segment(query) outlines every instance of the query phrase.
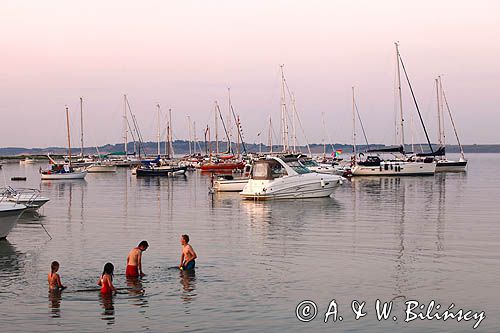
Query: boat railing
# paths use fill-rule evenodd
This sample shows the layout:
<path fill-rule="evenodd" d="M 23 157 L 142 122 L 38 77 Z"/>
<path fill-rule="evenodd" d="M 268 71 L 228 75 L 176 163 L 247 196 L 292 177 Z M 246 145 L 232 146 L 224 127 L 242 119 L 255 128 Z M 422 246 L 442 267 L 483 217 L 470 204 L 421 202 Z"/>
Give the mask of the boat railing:
<path fill-rule="evenodd" d="M 8 187 L 0 188 L 0 203 L 5 199 L 10 198 L 16 198 L 15 204 L 21 204 L 21 199 L 23 200 L 22 204 L 27 205 L 31 205 L 41 194 L 40 190 L 31 188 L 13 188 L 10 186 L 6 186 Z"/>

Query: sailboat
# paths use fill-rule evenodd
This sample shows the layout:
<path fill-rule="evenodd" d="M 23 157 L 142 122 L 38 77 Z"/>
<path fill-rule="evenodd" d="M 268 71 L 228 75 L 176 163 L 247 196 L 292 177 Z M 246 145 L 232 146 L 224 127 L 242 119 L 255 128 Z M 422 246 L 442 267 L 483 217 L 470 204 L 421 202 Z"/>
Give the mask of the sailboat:
<path fill-rule="evenodd" d="M 41 171 L 41 180 L 50 180 L 73 179 L 84 179 L 87 173 L 86 170 L 81 171 L 73 168 L 72 164 L 70 132 L 69 119 L 69 111 L 67 106 L 66 108 L 66 120 L 67 130 L 68 148 L 68 152 L 69 164 L 64 164 L 58 163 L 51 158 L 49 154 L 48 156 L 50 162 L 51 168 L 46 170 Z"/>
<path fill-rule="evenodd" d="M 352 176 L 398 176 L 421 175 L 434 175 L 436 168 L 436 164 L 433 158 L 418 159 L 414 156 L 408 157 L 405 151 L 404 130 L 404 122 L 403 107 L 401 89 L 400 66 L 403 68 L 417 111 L 419 115 L 424 132 L 426 136 L 431 153 L 433 153 L 433 149 L 431 144 L 422 118 L 409 80 L 401 57 L 399 51 L 398 43 L 395 43 L 396 50 L 397 70 L 397 78 L 399 101 L 401 142 L 399 146 L 377 149 L 367 150 L 368 155 L 362 160 L 357 160 L 356 147 L 355 118 L 355 107 L 354 88 L 353 91 L 353 145 L 354 153 L 351 172 Z M 381 157 L 388 154 L 392 157 L 387 158 Z M 364 156 L 364 153 L 360 153 L 359 157 Z"/>
<path fill-rule="evenodd" d="M 436 172 L 465 172 L 467 167 L 467 162 L 464 153 L 451 112 L 442 85 L 441 76 L 435 79 L 437 102 L 438 128 L 438 136 L 440 148 L 436 151 L 440 153 L 433 155 L 437 163 L 436 168 Z M 444 124 L 444 107 L 445 105 L 460 149 L 460 159 L 457 161 L 449 160 L 446 156 L 446 148 Z"/>

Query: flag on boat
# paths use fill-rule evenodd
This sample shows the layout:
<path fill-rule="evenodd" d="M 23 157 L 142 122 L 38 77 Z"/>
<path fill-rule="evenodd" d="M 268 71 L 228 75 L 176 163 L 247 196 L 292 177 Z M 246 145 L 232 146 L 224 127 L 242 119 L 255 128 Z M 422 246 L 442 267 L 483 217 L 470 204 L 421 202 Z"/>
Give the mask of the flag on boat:
<path fill-rule="evenodd" d="M 335 150 L 333 153 L 332 151 L 332 156 L 337 157 L 341 155 L 343 151 L 342 149 L 339 149 Z"/>

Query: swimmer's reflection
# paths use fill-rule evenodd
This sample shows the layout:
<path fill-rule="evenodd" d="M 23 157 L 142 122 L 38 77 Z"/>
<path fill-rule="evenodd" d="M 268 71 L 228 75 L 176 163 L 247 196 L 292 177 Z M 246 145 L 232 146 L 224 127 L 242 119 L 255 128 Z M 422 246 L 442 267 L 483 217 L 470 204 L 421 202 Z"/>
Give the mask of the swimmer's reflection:
<path fill-rule="evenodd" d="M 115 312 L 113 299 L 113 295 L 107 294 L 100 294 L 100 304 L 104 311 L 102 313 L 102 318 L 100 319 L 107 321 L 107 325 L 111 325 L 115 323 Z"/>
<path fill-rule="evenodd" d="M 49 290 L 48 296 L 49 302 L 49 307 L 51 310 L 51 317 L 54 318 L 59 318 L 60 316 L 61 295 L 62 290 Z"/>
<path fill-rule="evenodd" d="M 141 307 L 146 307 L 148 303 L 147 299 L 145 297 L 145 291 L 143 287 L 142 281 L 138 278 L 132 277 L 128 277 L 127 280 L 127 287 L 129 296 L 131 296 L 130 301 L 131 299 L 132 304 Z"/>
<path fill-rule="evenodd" d="M 181 299 L 186 303 L 188 303 L 192 301 L 196 296 L 196 279 L 195 270 L 189 270 L 185 271 L 181 270 L 180 273 L 180 281 L 183 287 L 183 291 L 181 295 Z"/>

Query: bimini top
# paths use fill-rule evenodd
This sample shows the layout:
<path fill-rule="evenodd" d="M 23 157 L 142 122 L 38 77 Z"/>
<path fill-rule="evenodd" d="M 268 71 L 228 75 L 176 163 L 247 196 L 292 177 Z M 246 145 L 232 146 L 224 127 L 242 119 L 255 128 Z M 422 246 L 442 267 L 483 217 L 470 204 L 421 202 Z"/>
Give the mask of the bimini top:
<path fill-rule="evenodd" d="M 259 160 L 254 162 L 252 170 L 252 179 L 259 180 L 272 180 L 284 176 L 289 176 L 310 173 L 312 172 L 302 165 L 301 165 L 297 159 L 289 158 L 283 159 L 276 157 L 268 157 L 264 160 Z"/>

